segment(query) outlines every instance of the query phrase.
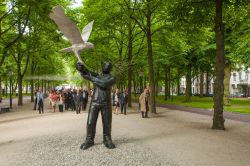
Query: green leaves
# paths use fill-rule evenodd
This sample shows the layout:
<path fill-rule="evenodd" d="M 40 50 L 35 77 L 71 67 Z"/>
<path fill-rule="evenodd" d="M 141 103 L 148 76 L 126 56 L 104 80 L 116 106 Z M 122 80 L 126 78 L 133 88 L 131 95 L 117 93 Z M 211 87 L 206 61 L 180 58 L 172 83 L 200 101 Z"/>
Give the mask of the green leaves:
<path fill-rule="evenodd" d="M 61 49 L 70 45 L 70 43 L 62 38 L 62 34 L 58 30 L 56 26 L 48 16 L 52 7 L 58 4 L 64 6 L 68 16 L 77 23 L 78 27 L 83 28 L 90 20 L 95 20 L 92 33 L 89 41 L 95 44 L 95 49 L 85 51 L 81 55 L 87 65 L 95 71 L 99 71 L 101 60 L 108 60 L 116 64 L 114 66 L 115 74 L 122 73 L 119 77 L 127 77 L 127 72 L 129 65 L 133 66 L 134 70 L 142 66 L 147 74 L 147 48 L 145 34 L 147 19 L 144 17 L 147 12 L 152 12 L 152 40 L 154 63 L 158 67 L 166 65 L 170 65 L 177 68 L 182 68 L 189 63 L 193 63 L 193 67 L 197 69 L 204 66 L 213 66 L 215 54 L 214 20 L 215 14 L 215 2 L 211 0 L 202 1 L 198 0 L 178 0 L 174 1 L 166 0 L 135 1 L 125 0 L 84 0 L 82 7 L 74 8 L 70 8 L 71 0 L 6 0 L 1 2 L 0 9 L 0 67 L 3 58 L 4 66 L 13 60 L 9 55 L 15 53 L 18 49 L 22 50 L 25 62 L 27 58 L 27 52 L 32 57 L 36 67 L 35 74 L 59 73 L 64 71 L 64 65 L 69 65 L 74 72 L 74 64 L 76 60 L 72 53 L 64 54 L 57 52 Z M 226 47 L 226 55 L 228 59 L 234 63 L 240 63 L 250 67 L 250 49 L 249 45 L 250 41 L 249 29 L 250 21 L 250 6 L 248 2 L 243 0 L 226 0 L 224 7 L 224 11 Z M 5 46 L 12 49 L 7 50 L 9 54 L 3 53 Z M 22 31 L 26 22 L 28 18 L 27 27 Z M 18 27 L 21 28 L 21 34 L 18 34 Z M 129 48 L 132 48 L 132 55 L 129 54 Z M 130 40 L 132 41 L 132 47 L 128 45 Z M 7 2 L 13 6 L 6 7 Z M 20 41 L 20 48 L 16 43 Z M 63 59 L 67 61 L 67 64 L 63 63 Z M 196 62 L 191 61 L 196 58 Z"/>

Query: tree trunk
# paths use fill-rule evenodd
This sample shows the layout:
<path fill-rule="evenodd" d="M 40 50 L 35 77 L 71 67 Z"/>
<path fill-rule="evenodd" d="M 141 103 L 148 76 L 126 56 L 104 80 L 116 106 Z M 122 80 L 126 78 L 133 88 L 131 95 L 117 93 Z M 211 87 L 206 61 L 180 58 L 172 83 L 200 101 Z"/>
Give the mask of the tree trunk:
<path fill-rule="evenodd" d="M 147 87 L 147 78 L 143 76 L 142 79 L 142 89 L 144 90 L 145 87 Z"/>
<path fill-rule="evenodd" d="M 131 96 L 132 98 L 132 70 L 133 70 L 131 65 L 130 65 L 128 70 L 129 71 L 127 72 L 131 74 L 128 74 L 128 90 L 127 88 L 128 96 L 128 107 L 131 107 L 132 105 Z"/>
<path fill-rule="evenodd" d="M 153 58 L 152 44 L 152 40 L 151 23 L 151 12 L 148 7 L 147 20 L 147 27 L 146 32 L 147 30 L 147 37 L 148 57 L 148 62 L 149 74 L 149 78 L 150 94 L 150 103 L 151 111 L 152 113 L 156 113 L 155 96 L 155 84 L 154 75 Z"/>
<path fill-rule="evenodd" d="M 203 97 L 204 95 L 204 74 L 202 71 L 200 74 L 200 97 Z"/>
<path fill-rule="evenodd" d="M 25 92 L 27 96 L 28 93 L 29 83 L 30 82 L 26 81 L 26 92 Z"/>
<path fill-rule="evenodd" d="M 40 85 L 40 80 L 38 78 L 36 89 L 39 89 Z"/>
<path fill-rule="evenodd" d="M 31 88 L 30 86 L 31 90 L 31 102 L 34 102 L 34 80 L 32 79 L 30 80 L 30 84 Z"/>
<path fill-rule="evenodd" d="M 216 14 L 215 25 L 216 45 L 216 57 L 215 74 L 216 76 L 214 86 L 214 99 L 213 97 L 214 103 L 214 109 L 213 122 L 212 129 L 226 130 L 225 129 L 224 124 L 225 120 L 223 117 L 223 105 L 224 85 L 223 83 L 224 79 L 224 72 L 225 64 L 224 45 L 224 30 L 222 20 L 222 14 L 223 0 L 216 0 Z"/>
<path fill-rule="evenodd" d="M 128 94 L 128 107 L 131 107 L 132 106 L 131 102 L 131 98 L 132 82 L 132 75 L 133 71 L 132 64 L 132 50 L 133 52 L 132 48 L 133 44 L 132 35 L 132 31 L 131 22 L 129 22 L 128 27 L 128 90 L 127 88 L 128 92 L 127 90 Z"/>
<path fill-rule="evenodd" d="M 7 79 L 6 77 L 5 84 L 5 96 L 9 95 L 8 94 L 8 85 L 7 87 L 8 83 Z"/>
<path fill-rule="evenodd" d="M 31 66 L 31 78 L 30 82 L 31 88 L 31 102 L 34 102 L 34 79 L 33 78 L 35 70 L 35 66 L 33 58 L 32 57 Z"/>
<path fill-rule="evenodd" d="M 0 75 L 0 100 L 2 97 L 2 79 Z"/>
<path fill-rule="evenodd" d="M 171 84 L 171 102 L 173 102 L 173 94 L 174 86 L 175 85 Z"/>
<path fill-rule="evenodd" d="M 156 72 L 156 82 L 155 80 L 156 84 L 155 83 L 156 94 L 154 95 L 158 96 L 159 88 L 159 74 L 160 76 L 159 72 L 159 68 Z"/>
<path fill-rule="evenodd" d="M 177 74 L 178 72 L 177 78 L 176 82 L 177 80 L 177 96 L 180 96 L 180 73 L 178 68 L 177 70 Z"/>
<path fill-rule="evenodd" d="M 207 70 L 206 77 L 206 96 L 210 95 L 209 94 L 209 74 Z"/>
<path fill-rule="evenodd" d="M 41 87 L 39 87 L 43 90 L 41 91 L 44 92 L 44 80 L 41 80 Z"/>
<path fill-rule="evenodd" d="M 167 100 L 168 98 L 168 88 L 169 90 L 168 85 L 169 85 L 168 82 L 168 69 L 167 64 L 164 68 L 165 78 L 165 95 L 164 100 Z"/>
<path fill-rule="evenodd" d="M 191 64 L 189 64 L 187 68 L 186 81 L 186 92 L 185 93 L 186 97 L 185 101 L 188 102 L 192 101 L 191 100 Z"/>
<path fill-rule="evenodd" d="M 22 86 L 23 81 L 22 83 L 23 79 L 22 81 L 23 78 L 21 68 L 22 61 L 21 54 L 21 44 L 22 43 L 18 42 L 18 48 L 17 59 L 16 63 L 17 67 L 17 77 L 18 93 L 18 105 L 23 105 L 23 101 L 22 90 L 23 84 Z"/>
<path fill-rule="evenodd" d="M 177 96 L 180 96 L 180 78 L 178 76 L 177 81 Z"/>
<path fill-rule="evenodd" d="M 22 82 L 22 77 L 20 72 L 18 72 L 18 77 L 17 75 L 18 79 L 17 78 L 18 86 L 18 105 L 23 105 L 23 101 L 22 90 L 22 85 L 23 87 Z M 18 67 L 18 70 L 21 70 L 20 67 Z M 21 65 L 17 65 L 19 66 Z"/>
<path fill-rule="evenodd" d="M 170 99 L 171 95 L 171 69 L 172 68 L 168 67 L 168 96 Z"/>
<path fill-rule="evenodd" d="M 17 81 L 15 83 L 14 81 L 13 79 L 12 82 L 13 80 L 12 85 L 12 90 L 13 88 L 15 92 L 17 89 L 18 84 Z M 14 83 L 15 85 L 15 86 L 14 88 Z"/>
<path fill-rule="evenodd" d="M 44 80 L 44 92 L 43 90 L 44 94 L 47 92 L 48 88 L 48 80 Z M 83 87 L 82 88 L 83 90 Z"/>
<path fill-rule="evenodd" d="M 137 88 L 139 86 L 137 86 L 135 78 L 132 78 L 133 82 L 133 87 L 134 91 L 133 89 L 134 93 L 134 96 L 136 96 Z"/>
<path fill-rule="evenodd" d="M 230 105 L 230 83 L 231 69 L 231 65 L 230 63 L 226 63 L 225 69 L 224 72 L 225 70 L 224 85 L 224 99 L 223 97 L 224 101 L 224 105 Z"/>

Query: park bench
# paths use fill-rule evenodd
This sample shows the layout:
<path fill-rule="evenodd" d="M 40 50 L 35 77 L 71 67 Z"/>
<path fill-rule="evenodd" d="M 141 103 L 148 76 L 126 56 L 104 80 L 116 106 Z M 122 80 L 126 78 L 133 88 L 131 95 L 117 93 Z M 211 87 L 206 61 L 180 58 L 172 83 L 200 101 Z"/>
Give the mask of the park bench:
<path fill-rule="evenodd" d="M 0 113 L 9 112 L 10 111 L 10 107 L 6 106 L 3 106 L 2 108 L 1 106 Z"/>

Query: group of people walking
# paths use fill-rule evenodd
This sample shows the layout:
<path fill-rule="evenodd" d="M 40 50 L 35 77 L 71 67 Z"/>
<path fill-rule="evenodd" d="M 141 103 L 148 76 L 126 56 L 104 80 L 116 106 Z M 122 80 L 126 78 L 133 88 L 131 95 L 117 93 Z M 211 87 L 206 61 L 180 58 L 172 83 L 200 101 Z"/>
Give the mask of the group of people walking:
<path fill-rule="evenodd" d="M 50 91 L 49 96 L 49 100 L 50 108 L 53 109 L 53 112 L 57 112 L 56 111 L 58 105 L 58 108 L 59 112 L 63 112 L 64 108 L 66 110 L 76 111 L 77 115 L 78 114 L 82 111 L 81 110 L 85 111 L 87 106 L 89 94 L 89 91 L 85 89 L 86 90 L 78 89 L 70 89 L 57 91 L 57 90 L 54 89 Z M 36 110 L 36 107 L 39 111 L 39 113 L 44 113 L 43 109 L 44 95 L 41 89 L 35 91 L 35 97 L 34 110 Z"/>
<path fill-rule="evenodd" d="M 50 105 L 53 110 L 53 112 L 56 112 L 56 107 L 58 104 L 58 108 L 60 112 L 63 112 L 63 109 L 67 110 L 76 111 L 76 114 L 80 114 L 81 110 L 85 111 L 87 106 L 90 90 L 89 92 L 86 88 L 85 90 L 79 89 L 69 89 L 65 90 L 58 91 L 54 90 L 51 90 L 49 97 Z M 121 114 L 127 115 L 127 111 L 128 95 L 127 90 L 119 91 L 121 90 L 117 89 L 113 92 L 112 99 L 113 111 L 117 116 L 119 113 L 118 114 L 119 110 Z M 141 94 L 139 98 L 139 109 L 141 112 L 142 118 L 148 118 L 149 104 L 149 91 L 146 87 L 143 92 Z M 39 114 L 44 113 L 44 93 L 43 93 L 41 88 L 40 88 L 35 91 L 35 97 L 34 110 L 38 109 L 39 113 Z"/>

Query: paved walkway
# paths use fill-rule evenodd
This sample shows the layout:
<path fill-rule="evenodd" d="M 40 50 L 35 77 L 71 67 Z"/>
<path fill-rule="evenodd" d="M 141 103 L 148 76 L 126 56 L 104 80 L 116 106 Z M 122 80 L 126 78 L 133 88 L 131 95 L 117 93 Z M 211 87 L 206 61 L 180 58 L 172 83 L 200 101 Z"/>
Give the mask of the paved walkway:
<path fill-rule="evenodd" d="M 33 108 L 32 104 L 34 103 L 30 103 L 30 97 L 25 96 L 23 101 L 24 105 L 25 106 L 17 106 L 17 98 L 13 99 L 13 109 L 10 113 L 16 112 L 15 113 L 16 115 L 14 119 L 21 118 L 21 119 L 26 118 L 37 116 L 36 111 L 32 112 L 36 114 L 29 113 L 31 112 L 29 111 Z M 197 108 L 188 107 L 175 105 L 167 104 L 157 104 L 158 107 L 166 108 L 175 110 L 188 112 L 193 113 L 210 116 L 211 117 L 213 116 L 213 112 L 212 110 Z M 229 112 L 224 111 L 223 114 L 223 115 L 226 120 L 228 119 L 237 121 L 250 123 L 250 116 L 249 114 L 245 114 Z M 0 122 L 7 121 L 13 119 L 13 117 L 8 114 L 0 114 L 1 115 Z M 0 102 L 0 107 L 9 106 L 9 101 L 10 100 L 6 99 L 1 103 Z M 134 103 L 132 104 L 136 105 L 138 104 Z"/>
<path fill-rule="evenodd" d="M 9 112 L 1 113 L 0 116 L 0 123 L 1 123 L 18 120 L 21 119 L 31 118 L 33 117 L 40 116 L 36 113 L 38 112 L 33 110 L 32 111 L 34 103 L 31 103 L 30 97 L 27 96 L 23 98 L 23 106 L 18 106 L 17 103 L 17 98 L 13 99 L 13 109 Z M 9 105 L 9 100 L 5 99 L 1 104 L 0 102 L 0 107 L 10 106 Z"/>
<path fill-rule="evenodd" d="M 150 115 L 150 118 L 146 118 L 142 119 L 135 104 L 132 109 L 128 109 L 128 115 L 113 115 L 113 123 L 112 132 L 113 140 L 118 148 L 111 150 L 105 148 L 102 143 L 102 127 L 101 118 L 99 117 L 95 142 L 95 146 L 85 151 L 80 150 L 79 147 L 86 135 L 86 128 L 87 112 L 83 112 L 78 115 L 70 111 L 52 113 L 46 104 L 45 114 L 40 114 L 36 111 L 32 110 L 34 104 L 28 102 L 23 106 L 13 110 L 12 112 L 0 114 L 0 166 L 31 165 L 41 166 L 48 165 L 59 166 L 84 165 L 91 166 L 116 165 L 132 166 L 137 165 L 150 166 L 154 165 L 187 166 L 234 166 L 238 165 L 243 166 L 248 166 L 250 162 L 250 124 L 228 119 L 225 123 L 226 131 L 211 130 L 212 120 L 210 116 L 181 111 L 171 108 L 157 107 L 157 115 Z"/>

